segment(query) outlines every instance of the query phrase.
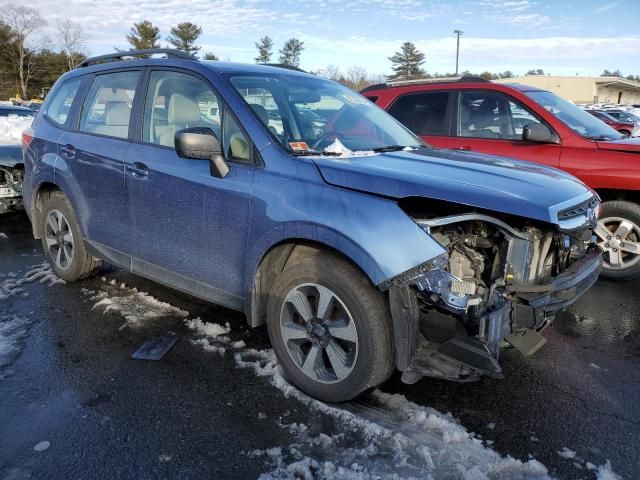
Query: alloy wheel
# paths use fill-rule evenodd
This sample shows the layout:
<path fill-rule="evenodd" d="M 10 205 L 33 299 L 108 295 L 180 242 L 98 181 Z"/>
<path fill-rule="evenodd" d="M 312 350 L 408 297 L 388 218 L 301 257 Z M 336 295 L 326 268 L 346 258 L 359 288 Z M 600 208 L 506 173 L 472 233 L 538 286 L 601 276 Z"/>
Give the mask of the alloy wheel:
<path fill-rule="evenodd" d="M 296 286 L 286 296 L 281 309 L 280 320 L 280 334 L 288 354 L 298 369 L 312 380 L 323 383 L 337 383 L 348 377 L 355 367 L 359 349 L 358 334 L 354 320 L 345 305 L 336 294 L 326 287 L 313 283 Z"/>
<path fill-rule="evenodd" d="M 640 259 L 640 227 L 633 222 L 627 219 L 619 217 L 609 217 L 600 219 L 596 228 L 595 233 L 598 238 L 598 244 L 602 249 L 604 253 L 604 267 L 608 269 L 617 270 L 621 270 L 629 268 L 636 264 Z"/>
<path fill-rule="evenodd" d="M 48 213 L 45 230 L 45 238 L 49 256 L 58 268 L 64 270 L 68 269 L 72 264 L 74 249 L 74 240 L 72 231 L 67 220 L 59 210 L 53 210 Z"/>

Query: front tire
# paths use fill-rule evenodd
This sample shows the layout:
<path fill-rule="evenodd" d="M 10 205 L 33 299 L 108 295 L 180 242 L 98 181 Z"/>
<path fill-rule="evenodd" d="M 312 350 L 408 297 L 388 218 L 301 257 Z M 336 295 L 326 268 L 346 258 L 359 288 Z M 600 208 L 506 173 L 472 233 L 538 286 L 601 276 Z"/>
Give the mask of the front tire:
<path fill-rule="evenodd" d="M 311 257 L 286 269 L 278 275 L 271 289 L 268 307 L 267 322 L 270 340 L 287 379 L 307 394 L 327 402 L 341 402 L 350 400 L 363 392 L 384 382 L 393 371 L 391 326 L 387 305 L 383 296 L 356 267 L 336 255 L 327 253 Z"/>
<path fill-rule="evenodd" d="M 603 211 L 595 232 L 598 239 L 598 244 L 603 250 L 603 267 L 602 276 L 607 279 L 619 281 L 627 281 L 640 277 L 640 205 L 626 201 L 611 201 L 603 203 Z"/>
<path fill-rule="evenodd" d="M 100 268 L 102 261 L 90 255 L 86 250 L 73 208 L 65 195 L 60 192 L 52 192 L 44 202 L 42 220 L 42 242 L 45 255 L 52 269 L 58 277 L 70 282 L 89 277 Z"/>

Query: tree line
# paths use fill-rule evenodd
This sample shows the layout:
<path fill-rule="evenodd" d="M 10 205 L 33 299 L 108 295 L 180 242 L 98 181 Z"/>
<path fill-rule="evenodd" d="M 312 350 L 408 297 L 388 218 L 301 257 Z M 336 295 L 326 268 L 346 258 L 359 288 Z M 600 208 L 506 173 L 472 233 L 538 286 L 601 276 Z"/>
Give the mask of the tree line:
<path fill-rule="evenodd" d="M 39 34 L 48 23 L 35 8 L 8 4 L 0 13 L 0 98 L 13 97 L 16 93 L 25 99 L 40 95 L 46 91 L 62 73 L 75 67 L 88 56 L 88 36 L 80 24 L 69 20 L 56 20 L 54 39 Z M 357 91 L 371 84 L 392 80 L 405 80 L 452 77 L 453 73 L 430 73 L 425 69 L 426 55 L 411 42 L 404 42 L 398 51 L 388 58 L 391 64 L 392 75 L 371 75 L 364 66 L 352 65 L 343 72 L 334 65 L 312 72 L 339 82 Z M 302 54 L 305 49 L 304 42 L 296 38 L 290 38 L 284 43 L 275 56 L 273 39 L 267 34 L 254 43 L 257 53 L 254 59 L 257 64 L 277 63 L 294 67 L 300 67 Z M 198 57 L 203 49 L 197 43 L 203 31 L 200 26 L 191 22 L 182 22 L 170 28 L 166 45 Z M 160 48 L 162 36 L 159 28 L 147 19 L 133 24 L 125 38 L 133 50 Z M 507 70 L 497 73 L 486 71 L 479 73 L 465 71 L 460 75 L 474 75 L 490 80 L 516 77 L 513 72 Z M 640 75 L 624 75 L 618 70 L 604 70 L 601 76 L 614 76 L 640 82 Z M 204 52 L 200 57 L 205 60 L 220 60 L 214 52 Z M 524 75 L 546 75 L 542 69 L 530 69 Z"/>

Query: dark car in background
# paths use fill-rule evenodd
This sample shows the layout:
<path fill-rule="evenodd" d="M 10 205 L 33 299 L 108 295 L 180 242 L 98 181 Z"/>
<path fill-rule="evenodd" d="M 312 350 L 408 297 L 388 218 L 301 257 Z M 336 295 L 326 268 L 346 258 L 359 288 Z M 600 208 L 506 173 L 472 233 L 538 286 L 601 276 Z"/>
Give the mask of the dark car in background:
<path fill-rule="evenodd" d="M 202 61 L 176 50 L 113 53 L 87 61 L 58 79 L 30 129 L 24 133 L 25 207 L 53 271 L 71 282 L 93 274 L 103 259 L 124 269 L 207 300 L 245 313 L 251 327 L 266 323 L 273 348 L 287 378 L 307 393 L 328 401 L 347 400 L 387 379 L 394 369 L 402 370 L 404 382 L 414 382 L 425 375 L 454 380 L 475 380 L 484 375 L 500 377 L 499 355 L 505 340 L 528 355 L 545 343 L 540 331 L 595 283 L 601 267 L 602 252 L 591 240 L 600 207 L 596 193 L 566 172 L 531 163 L 471 153 L 431 149 L 401 124 L 360 95 L 335 82 L 295 70 L 266 66 Z M 122 57 L 148 56 L 158 52 L 170 57 L 120 61 Z"/>
<path fill-rule="evenodd" d="M 514 83 L 496 83 L 477 77 L 391 82 L 367 87 L 361 93 L 397 119 L 431 145 L 451 150 L 468 151 L 521 159 L 562 169 L 576 176 L 596 191 L 604 201 L 602 217 L 596 230 L 599 244 L 604 250 L 604 265 L 603 276 L 613 279 L 624 280 L 640 277 L 640 138 L 629 138 L 574 104 L 540 88 Z"/>
<path fill-rule="evenodd" d="M 0 105 L 0 214 L 15 210 L 21 209 L 23 204 L 22 199 L 22 186 L 24 171 L 21 144 L 21 131 L 29 126 L 36 114 L 33 110 L 20 106 Z"/>
<path fill-rule="evenodd" d="M 638 136 L 639 132 L 638 124 L 634 121 L 624 120 L 619 119 L 613 116 L 609 110 L 586 110 L 587 112 L 613 128 L 625 136 Z"/>

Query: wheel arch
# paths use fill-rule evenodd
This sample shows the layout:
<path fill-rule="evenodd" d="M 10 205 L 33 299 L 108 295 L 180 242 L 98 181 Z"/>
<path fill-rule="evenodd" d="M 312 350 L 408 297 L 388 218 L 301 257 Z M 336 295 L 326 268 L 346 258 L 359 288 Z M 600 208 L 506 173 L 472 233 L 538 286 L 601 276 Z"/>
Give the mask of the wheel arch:
<path fill-rule="evenodd" d="M 377 268 L 367 253 L 360 249 L 351 250 L 349 254 L 343 249 L 334 244 L 303 237 L 292 237 L 273 244 L 263 252 L 252 271 L 248 275 L 245 290 L 245 311 L 248 324 L 252 327 L 263 325 L 266 321 L 267 306 L 269 293 L 277 275 L 289 267 L 298 263 L 307 258 L 326 253 L 336 255 L 352 264 L 370 281 L 375 285 L 382 275 L 381 270 Z"/>
<path fill-rule="evenodd" d="M 598 194 L 603 202 L 612 201 L 616 200 L 634 202 L 632 203 L 640 204 L 640 190 L 627 190 L 621 189 L 601 188 L 597 188 L 593 190 L 595 190 Z"/>
<path fill-rule="evenodd" d="M 31 205 L 31 219 L 34 238 L 38 239 L 42 238 L 42 219 L 44 202 L 50 197 L 53 192 L 60 192 L 64 193 L 62 189 L 56 184 L 50 181 L 42 181 L 34 190 Z"/>

